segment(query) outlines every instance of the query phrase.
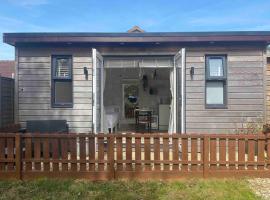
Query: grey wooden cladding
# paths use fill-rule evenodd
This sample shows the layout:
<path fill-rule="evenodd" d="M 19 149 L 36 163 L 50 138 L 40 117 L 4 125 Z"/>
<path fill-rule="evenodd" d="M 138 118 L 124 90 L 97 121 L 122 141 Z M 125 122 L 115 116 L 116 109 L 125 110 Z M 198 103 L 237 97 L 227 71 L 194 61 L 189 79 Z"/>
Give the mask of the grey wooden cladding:
<path fill-rule="evenodd" d="M 51 103 L 50 98 L 50 97 L 45 98 L 43 97 L 23 97 L 19 98 L 20 100 L 20 104 L 49 104 Z M 91 104 L 92 100 L 93 99 L 88 97 L 86 98 L 75 98 L 73 102 L 75 104 Z"/>
<path fill-rule="evenodd" d="M 187 49 L 187 65 L 186 74 L 187 78 L 186 87 L 187 94 L 186 95 L 186 124 L 187 132 L 203 132 L 216 133 L 233 132 L 235 129 L 244 127 L 248 123 L 261 121 L 264 113 L 264 100 L 263 77 L 263 51 L 260 49 L 242 49 L 236 50 L 233 48 L 220 50 L 217 46 L 217 50 L 209 48 L 195 48 Z M 227 86 L 227 109 L 205 109 L 205 63 L 204 56 L 207 54 L 227 55 L 228 83 Z M 194 75 L 192 80 L 189 73 L 191 67 L 194 67 Z"/>
<path fill-rule="evenodd" d="M 262 87 L 253 86 L 247 87 L 249 86 L 244 87 L 234 86 L 229 86 L 231 87 L 227 89 L 229 89 L 229 93 L 258 93 L 256 92 L 262 89 Z M 200 93 L 204 93 L 205 88 L 201 87 L 197 87 L 193 86 L 195 87 L 189 86 L 191 87 L 187 88 L 186 92 L 189 93 L 187 92 Z"/>
<path fill-rule="evenodd" d="M 266 76 L 267 78 L 265 82 L 266 82 L 266 92 L 265 90 L 266 94 L 266 122 L 269 123 L 270 121 L 270 81 L 269 77 L 270 73 L 270 64 L 268 61 L 266 71 Z"/>
<path fill-rule="evenodd" d="M 236 128 L 242 127 L 245 123 L 259 121 L 264 115 L 264 102 L 263 51 L 260 47 L 236 46 L 228 47 L 193 47 L 187 48 L 186 61 L 187 59 L 186 70 L 186 102 L 187 106 L 186 115 L 187 132 L 211 132 L 215 133 L 232 131 Z M 70 125 L 72 131 L 79 132 L 90 132 L 92 127 L 92 65 L 91 48 L 58 48 L 20 48 L 18 79 L 19 118 L 23 125 L 27 120 L 38 119 L 66 119 Z M 227 89 L 228 95 L 228 102 L 227 109 L 205 109 L 205 54 L 222 54 L 227 55 L 228 79 Z M 51 55 L 73 55 L 73 76 L 74 104 L 73 108 L 65 108 L 61 109 L 51 108 Z M 109 48 L 105 47 L 98 49 L 103 53 L 129 53 L 134 55 L 138 55 L 143 52 L 148 53 L 154 56 L 164 51 L 173 55 L 182 47 L 176 46 L 171 47 L 146 48 L 126 47 L 121 48 L 113 47 Z M 268 102 L 270 100 L 270 78 L 266 78 Z M 125 67 L 136 67 L 134 62 L 121 62 L 121 66 Z M 88 79 L 86 81 L 83 68 L 88 67 Z M 190 70 L 191 66 L 195 68 L 193 78 L 190 77 Z M 268 120 L 270 120 L 270 102 L 268 107 Z M 268 67 L 268 75 L 270 75 L 270 67 Z"/>
<path fill-rule="evenodd" d="M 34 110 L 38 109 L 43 110 L 48 110 L 51 106 L 51 104 L 49 103 L 45 104 L 47 103 L 39 104 L 31 104 L 27 103 L 27 104 L 20 103 L 19 106 L 20 106 L 20 110 Z M 89 106 L 90 102 L 82 104 L 76 103 L 74 104 L 73 108 L 64 108 L 67 110 L 75 109 L 76 110 L 92 110 L 92 108 L 89 109 Z"/>
<path fill-rule="evenodd" d="M 14 122 L 14 79 L 3 77 L 0 76 L 0 128 L 8 126 L 13 124 Z"/>
<path fill-rule="evenodd" d="M 18 111 L 20 123 L 24 126 L 27 120 L 33 120 L 38 119 L 42 120 L 55 119 L 66 119 L 69 125 L 70 131 L 87 133 L 92 131 L 92 61 L 91 48 L 20 48 L 18 78 L 18 102 L 19 111 Z M 51 55 L 72 55 L 73 61 L 73 108 L 51 108 Z M 84 74 L 84 67 L 87 67 L 88 71 L 88 78 L 87 80 Z"/>
<path fill-rule="evenodd" d="M 48 97 L 48 99 L 51 95 L 51 93 L 49 92 L 41 92 L 43 91 L 37 92 L 28 92 L 20 91 L 19 94 L 19 98 L 30 97 Z M 86 90 L 82 92 L 74 92 L 73 95 L 74 98 L 91 98 L 92 96 L 91 91 L 87 90 Z M 88 91 L 90 93 L 85 93 Z"/>

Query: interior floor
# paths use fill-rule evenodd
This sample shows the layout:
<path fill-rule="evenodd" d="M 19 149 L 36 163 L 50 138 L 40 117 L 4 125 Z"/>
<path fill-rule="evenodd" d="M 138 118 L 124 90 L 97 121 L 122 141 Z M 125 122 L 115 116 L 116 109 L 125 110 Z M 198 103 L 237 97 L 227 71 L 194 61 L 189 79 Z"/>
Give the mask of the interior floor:
<path fill-rule="evenodd" d="M 104 118 L 105 124 L 105 129 L 110 129 L 110 131 L 116 130 L 122 132 L 126 131 L 131 132 L 137 131 L 138 132 L 147 132 L 149 124 L 140 123 L 135 119 L 138 119 L 138 115 L 136 115 L 136 111 L 149 111 L 151 118 L 151 125 L 150 123 L 151 132 L 168 132 L 170 113 L 171 96 L 170 87 L 170 68 L 106 68 L 104 74 L 105 79 L 104 98 L 104 106 L 105 114 Z"/>

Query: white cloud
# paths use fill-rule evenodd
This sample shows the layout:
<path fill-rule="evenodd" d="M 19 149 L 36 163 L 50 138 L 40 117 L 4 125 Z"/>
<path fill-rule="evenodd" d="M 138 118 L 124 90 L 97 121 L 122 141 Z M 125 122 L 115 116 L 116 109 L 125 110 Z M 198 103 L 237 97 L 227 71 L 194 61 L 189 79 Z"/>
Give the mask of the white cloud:
<path fill-rule="evenodd" d="M 32 24 L 34 23 L 29 23 L 29 22 L 18 19 L 15 18 L 2 16 L 0 14 L 0 32 L 17 32 L 22 31 L 20 32 L 32 31 L 36 31 L 34 32 L 41 31 L 46 31 L 49 29 L 38 25 Z"/>
<path fill-rule="evenodd" d="M 48 28 L 37 25 L 15 18 L 3 16 L 0 16 L 0 41 L 2 41 L 2 33 L 7 32 L 35 32 L 40 31 L 38 32 L 46 31 L 49 29 Z M 14 59 L 14 47 L 11 46 L 0 42 L 0 60 L 13 59 Z"/>
<path fill-rule="evenodd" d="M 269 31 L 270 29 L 270 24 L 264 24 L 260 25 L 257 25 L 253 27 L 248 28 L 245 30 L 255 31 L 259 31 L 257 30 L 262 31 Z"/>
<path fill-rule="evenodd" d="M 7 0 L 10 2 L 16 5 L 26 7 L 39 6 L 41 5 L 48 4 L 48 0 Z"/>

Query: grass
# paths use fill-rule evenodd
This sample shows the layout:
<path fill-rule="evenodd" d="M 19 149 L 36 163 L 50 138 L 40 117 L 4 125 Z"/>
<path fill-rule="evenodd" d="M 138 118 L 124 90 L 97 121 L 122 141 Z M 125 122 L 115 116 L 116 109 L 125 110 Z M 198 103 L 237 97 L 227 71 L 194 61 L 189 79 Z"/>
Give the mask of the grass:
<path fill-rule="evenodd" d="M 254 195 L 248 186 L 246 180 L 224 179 L 211 179 L 207 180 L 197 179 L 185 180 L 174 182 L 148 181 L 144 182 L 132 181 L 121 181 L 99 182 L 93 182 L 81 180 L 58 180 L 40 179 L 42 180 L 28 181 L 0 181 L 0 199 L 55 199 L 59 200 L 64 199 L 64 200 L 75 199 L 89 199 L 93 200 L 98 199 L 115 199 L 120 200 L 124 199 L 133 200 L 167 200 L 165 199 L 174 200 L 181 199 L 190 200 L 194 199 L 198 200 L 203 199 L 212 200 L 216 199 L 221 200 L 223 199 L 230 200 L 238 199 L 236 200 L 247 200 L 260 199 Z"/>

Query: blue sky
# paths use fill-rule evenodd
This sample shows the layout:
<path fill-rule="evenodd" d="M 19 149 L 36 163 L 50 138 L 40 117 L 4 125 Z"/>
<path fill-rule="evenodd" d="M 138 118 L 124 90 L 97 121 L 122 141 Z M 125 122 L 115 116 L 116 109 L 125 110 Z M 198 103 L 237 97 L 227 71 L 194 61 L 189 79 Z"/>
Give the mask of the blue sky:
<path fill-rule="evenodd" d="M 253 30 L 270 30 L 270 0 L 192 0 L 125 0 L 113 0 L 109 1 L 103 0 L 23 0 L 0 0 L 0 34 L 7 32 L 124 32 L 133 26 L 137 25 L 149 32 L 162 31 L 224 31 Z M 0 60 L 5 59 L 14 59 L 14 48 L 8 45 L 3 44 L 1 39 L 0 48 Z"/>

